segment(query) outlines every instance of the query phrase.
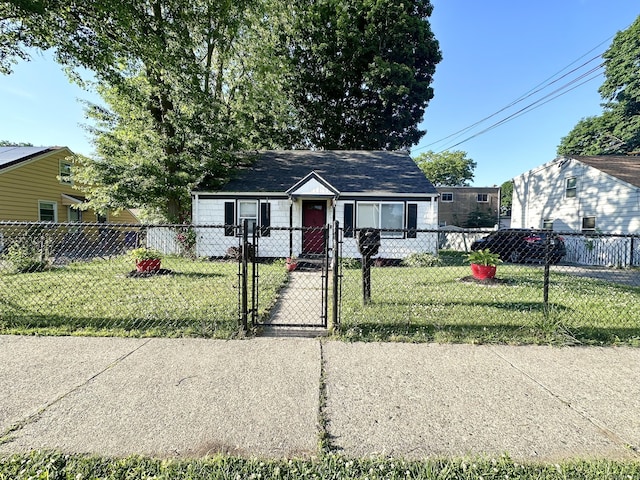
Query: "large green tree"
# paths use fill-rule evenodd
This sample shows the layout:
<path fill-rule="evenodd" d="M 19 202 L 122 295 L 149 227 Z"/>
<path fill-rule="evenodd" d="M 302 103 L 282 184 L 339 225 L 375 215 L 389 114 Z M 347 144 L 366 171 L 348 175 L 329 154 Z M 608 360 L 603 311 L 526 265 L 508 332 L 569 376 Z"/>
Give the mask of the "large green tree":
<path fill-rule="evenodd" d="M 640 154 L 640 15 L 629 28 L 617 33 L 611 45 L 603 56 L 605 68 L 605 81 L 598 90 L 603 100 L 603 115 L 582 119 L 562 141 L 558 148 L 558 154 L 575 155 L 595 155 Z"/>
<path fill-rule="evenodd" d="M 147 206 L 157 210 L 166 220 L 179 221 L 189 213 L 189 190 L 204 174 L 223 182 L 234 162 L 224 153 L 235 149 L 235 130 L 227 125 L 228 111 L 225 107 L 234 87 L 227 82 L 227 72 L 234 69 L 236 41 L 247 27 L 245 12 L 252 10 L 254 0 L 196 0 L 189 2 L 176 0 L 37 0 L 28 2 L 19 0 L 2 5 L 3 45 L 13 38 L 10 33 L 19 31 L 25 46 L 53 47 L 57 58 L 77 81 L 84 80 L 76 73 L 84 67 L 92 72 L 109 109 L 89 105 L 89 115 L 97 120 L 96 137 L 97 157 L 93 160 L 82 158 L 75 174 L 89 188 L 90 206 L 98 209 Z"/>
<path fill-rule="evenodd" d="M 283 29 L 280 42 L 282 55 L 288 62 L 288 92 L 296 112 L 301 141 L 297 146 L 326 149 L 391 149 L 408 148 L 417 143 L 425 132 L 417 129 L 426 107 L 433 94 L 430 84 L 441 55 L 428 21 L 433 9 L 429 0 L 294 0 L 290 3 L 291 21 L 290 29 Z"/>
<path fill-rule="evenodd" d="M 79 158 L 74 174 L 89 196 L 91 208 L 147 207 L 170 221 L 181 221 L 189 214 L 189 191 L 204 175 L 221 185 L 238 162 L 226 152 L 265 148 L 397 148 L 415 143 L 423 133 L 416 128 L 433 93 L 429 86 L 440 52 L 426 21 L 432 10 L 428 0 L 379 0 L 319 1 L 295 0 L 293 4 L 275 0 L 14 0 L 0 4 L 0 68 L 10 71 L 12 61 L 28 57 L 28 48 L 53 48 L 56 58 L 81 85 L 90 86 L 78 73 L 88 68 L 106 105 L 87 105 L 97 153 L 96 158 Z"/>
<path fill-rule="evenodd" d="M 476 162 L 467 157 L 467 152 L 455 150 L 457 151 L 445 151 L 438 153 L 431 151 L 424 152 L 416 156 L 414 160 L 418 166 L 424 173 L 427 178 L 436 186 L 468 186 L 474 177 L 474 171 L 476 167 Z"/>

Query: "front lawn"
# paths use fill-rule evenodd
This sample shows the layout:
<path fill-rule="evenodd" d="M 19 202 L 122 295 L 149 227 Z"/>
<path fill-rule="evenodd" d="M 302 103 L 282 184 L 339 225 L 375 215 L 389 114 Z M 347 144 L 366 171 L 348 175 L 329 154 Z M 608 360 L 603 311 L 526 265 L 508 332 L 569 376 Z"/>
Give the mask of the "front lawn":
<path fill-rule="evenodd" d="M 169 270 L 168 274 L 143 277 L 128 276 L 134 267 L 130 258 L 123 256 L 114 258 L 75 263 L 43 272 L 14 274 L 0 271 L 0 333 L 156 336 L 198 336 L 228 339 L 238 333 L 238 265 L 234 262 L 192 260 L 179 257 L 168 257 L 163 259 L 161 268 Z M 279 289 L 287 277 L 282 266 L 261 265 L 261 270 L 268 274 L 272 282 L 261 290 L 261 314 L 265 314 L 265 308 L 273 304 Z"/>
<path fill-rule="evenodd" d="M 371 304 L 362 306 L 361 271 L 357 269 L 343 269 L 341 337 L 349 340 L 380 341 L 419 341 L 530 344 L 619 344 L 640 345 L 640 288 L 619 285 L 599 280 L 577 277 L 567 273 L 551 273 L 548 310 L 543 303 L 543 268 L 537 266 L 505 265 L 498 267 L 497 281 L 489 285 L 465 280 L 470 274 L 469 266 L 403 267 L 372 268 Z"/>

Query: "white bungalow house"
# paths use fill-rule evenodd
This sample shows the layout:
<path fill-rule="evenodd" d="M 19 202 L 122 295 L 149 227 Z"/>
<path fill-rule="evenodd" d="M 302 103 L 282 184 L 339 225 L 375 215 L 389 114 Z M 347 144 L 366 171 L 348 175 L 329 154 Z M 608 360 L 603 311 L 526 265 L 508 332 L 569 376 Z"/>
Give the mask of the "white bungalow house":
<path fill-rule="evenodd" d="M 628 156 L 564 156 L 554 160 L 514 178 L 514 183 L 511 226 L 515 228 L 549 228 L 557 231 L 594 232 L 626 234 L 640 234 L 640 157 Z"/>
<path fill-rule="evenodd" d="M 230 246 L 238 246 L 238 229 L 232 227 L 248 219 L 251 230 L 256 229 L 259 234 L 259 257 L 282 257 L 321 254 L 324 250 L 326 240 L 321 230 L 310 230 L 305 227 L 322 227 L 336 220 L 344 230 L 343 257 L 359 257 L 354 232 L 359 228 L 371 227 L 382 229 L 379 256 L 386 258 L 402 258 L 415 251 L 437 252 L 437 234 L 429 232 L 420 232 L 421 229 L 436 229 L 438 224 L 438 192 L 406 152 L 374 151 L 296 151 L 267 151 L 259 153 L 251 165 L 241 170 L 237 176 L 220 189 L 214 190 L 207 187 L 206 180 L 192 192 L 193 223 L 198 232 L 197 254 L 201 256 L 223 257 Z M 227 228 L 197 228 L 205 226 L 223 225 Z"/>
<path fill-rule="evenodd" d="M 514 178 L 511 228 L 540 228 L 563 232 L 577 232 L 585 235 L 565 238 L 568 251 L 566 261 L 598 265 L 636 265 L 640 260 L 640 251 L 637 240 L 632 238 L 604 238 L 594 239 L 593 234 L 640 235 L 640 156 L 563 156 Z"/>

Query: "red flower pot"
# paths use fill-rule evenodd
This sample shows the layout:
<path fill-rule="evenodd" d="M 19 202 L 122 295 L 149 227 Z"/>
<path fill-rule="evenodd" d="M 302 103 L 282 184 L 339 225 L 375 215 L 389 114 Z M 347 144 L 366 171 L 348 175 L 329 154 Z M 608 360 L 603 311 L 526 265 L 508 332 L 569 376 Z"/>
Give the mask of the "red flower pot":
<path fill-rule="evenodd" d="M 288 272 L 294 271 L 297 267 L 297 263 L 286 263 L 286 267 Z"/>
<path fill-rule="evenodd" d="M 471 267 L 472 273 L 474 278 L 482 280 L 486 279 L 490 279 L 495 277 L 497 266 L 489 266 L 474 264 L 472 262 Z"/>
<path fill-rule="evenodd" d="M 140 260 L 136 261 L 136 271 L 141 273 L 148 272 L 155 272 L 159 270 L 161 266 L 161 259 L 151 259 L 147 260 Z"/>

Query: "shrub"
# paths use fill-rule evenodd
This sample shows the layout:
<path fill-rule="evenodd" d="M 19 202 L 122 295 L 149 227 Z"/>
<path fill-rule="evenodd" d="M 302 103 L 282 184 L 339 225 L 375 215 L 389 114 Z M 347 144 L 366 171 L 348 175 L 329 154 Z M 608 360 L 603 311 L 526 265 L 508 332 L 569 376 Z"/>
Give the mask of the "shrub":
<path fill-rule="evenodd" d="M 49 265 L 49 264 L 32 244 L 28 243 L 14 243 L 8 247 L 4 255 L 5 259 L 10 263 L 14 271 L 18 273 L 37 272 L 45 270 Z"/>
<path fill-rule="evenodd" d="M 231 259 L 238 261 L 242 260 L 242 247 L 239 246 L 237 247 L 234 246 L 227 249 L 225 257 Z M 253 244 L 248 244 L 248 260 L 254 260 L 255 254 L 255 249 Z"/>
<path fill-rule="evenodd" d="M 342 257 L 344 258 L 341 258 L 342 267 L 346 269 L 358 269 L 362 268 L 362 264 L 360 260 L 356 258 L 346 257 Z"/>
<path fill-rule="evenodd" d="M 424 252 L 422 253 L 413 253 L 407 256 L 403 261 L 403 265 L 410 267 L 429 267 L 440 266 L 442 263 L 440 259 L 436 256 L 429 253 Z"/>

